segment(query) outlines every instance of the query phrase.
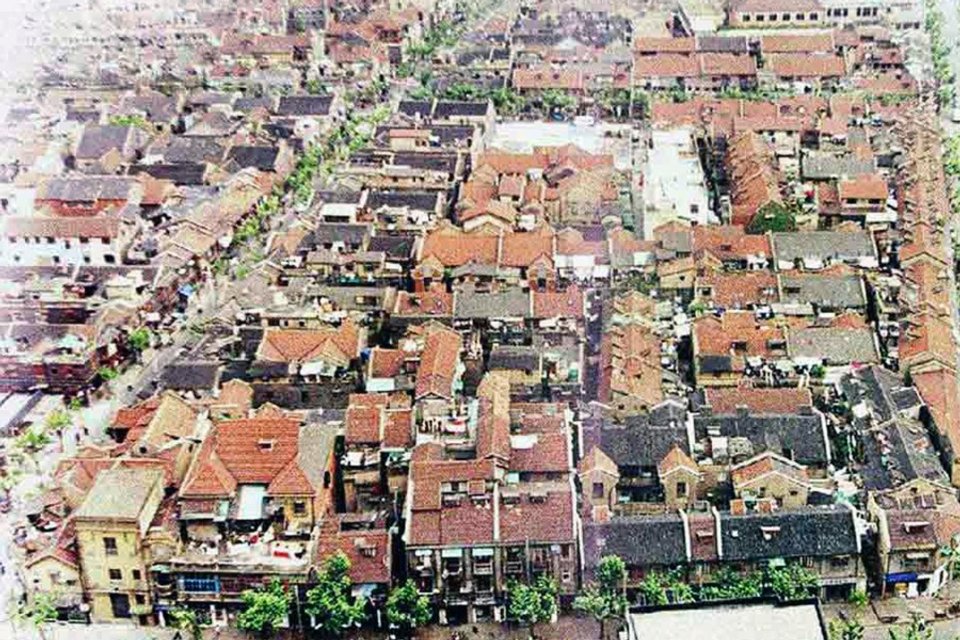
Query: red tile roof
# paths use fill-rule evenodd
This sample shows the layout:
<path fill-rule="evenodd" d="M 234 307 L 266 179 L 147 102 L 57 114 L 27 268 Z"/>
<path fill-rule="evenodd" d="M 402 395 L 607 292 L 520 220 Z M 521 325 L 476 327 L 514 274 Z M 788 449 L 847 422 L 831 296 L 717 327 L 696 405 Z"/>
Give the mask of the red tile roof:
<path fill-rule="evenodd" d="M 846 68 L 843 58 L 835 55 L 796 53 L 783 53 L 769 56 L 767 68 L 780 77 L 789 78 L 810 78 L 841 77 L 846 74 Z"/>
<path fill-rule="evenodd" d="M 521 498 L 517 504 L 507 504 L 501 501 L 500 510 L 500 541 L 505 543 L 548 542 L 557 543 L 572 542 L 575 538 L 573 518 L 573 496 L 569 489 L 551 488 L 547 489 L 532 489 L 521 492 Z M 531 498 L 531 494 L 539 493 L 540 497 Z"/>
<path fill-rule="evenodd" d="M 337 328 L 311 329 L 266 329 L 257 352 L 258 359 L 275 362 L 284 362 L 299 363 L 325 359 L 331 359 L 345 363 L 359 356 L 360 345 L 359 341 L 360 335 L 359 328 L 352 321 L 347 320 Z"/>
<path fill-rule="evenodd" d="M 716 306 L 728 309 L 743 309 L 754 306 L 779 302 L 778 283 L 775 275 L 768 271 L 723 271 L 711 272 L 697 278 L 696 284 L 698 297 L 706 301 L 712 301 Z M 711 292 L 708 297 L 702 293 L 707 287 Z"/>
<path fill-rule="evenodd" d="M 634 48 L 636 52 L 659 53 L 669 52 L 678 53 L 686 53 L 691 54 L 695 52 L 696 46 L 696 39 L 692 37 L 639 37 L 635 39 Z"/>
<path fill-rule="evenodd" d="M 452 267 L 461 266 L 470 262 L 482 264 L 497 264 L 499 240 L 497 236 L 487 235 L 474 235 L 465 233 L 455 227 L 446 227 L 430 232 L 425 238 L 421 255 L 421 261 L 431 256 L 437 259 L 445 267 Z"/>
<path fill-rule="evenodd" d="M 790 387 L 774 388 L 758 388 L 740 387 L 738 388 L 708 388 L 704 390 L 706 403 L 710 406 L 714 414 L 734 414 L 739 406 L 744 406 L 753 414 L 794 414 L 802 407 L 810 407 L 813 403 L 810 390 Z"/>
<path fill-rule="evenodd" d="M 764 255 L 770 257 L 772 253 L 769 238 L 765 235 L 755 235 L 747 234 L 743 227 L 733 226 L 701 226 L 693 227 L 693 249 L 695 253 L 708 252 L 723 261 L 742 260 L 750 256 Z"/>
<path fill-rule="evenodd" d="M 787 53 L 832 53 L 834 49 L 834 39 L 832 33 L 820 33 L 818 34 L 778 34 L 762 35 L 761 40 L 761 49 L 764 54 Z"/>
<path fill-rule="evenodd" d="M 559 292 L 553 291 L 546 292 L 538 291 L 533 291 L 533 314 L 535 318 L 563 318 L 582 319 L 585 315 L 585 299 L 583 291 L 575 285 L 571 285 L 564 291 Z"/>
<path fill-rule="evenodd" d="M 866 200 L 877 200 L 886 201 L 888 194 L 888 190 L 886 180 L 881 176 L 877 174 L 872 174 L 840 180 L 838 186 L 839 197 L 843 200 L 851 199 Z"/>
<path fill-rule="evenodd" d="M 641 82 L 646 78 L 689 78 L 698 77 L 701 73 L 699 60 L 693 56 L 671 53 L 663 53 L 654 55 L 634 55 L 634 74 L 635 82 Z"/>
<path fill-rule="evenodd" d="M 270 494 L 291 495 L 311 495 L 316 492 L 298 465 L 300 420 L 285 418 L 251 418 L 225 421 L 214 425 L 200 449 L 184 481 L 180 496 L 191 497 L 232 496 L 238 484 L 266 484 Z"/>
<path fill-rule="evenodd" d="M 462 340 L 459 334 L 449 329 L 437 326 L 431 329 L 425 338 L 425 343 L 417 373 L 415 393 L 415 398 L 419 399 L 431 395 L 448 399 L 452 399 L 452 386 L 458 365 L 460 352 L 462 348 Z"/>
<path fill-rule="evenodd" d="M 320 565 L 330 556 L 339 551 L 346 555 L 351 565 L 349 576 L 354 585 L 375 584 L 389 585 L 391 578 L 391 555 L 390 534 L 385 530 L 380 529 L 370 530 L 338 530 L 336 517 L 331 517 L 331 523 L 323 525 L 318 541 L 316 556 L 316 564 Z"/>

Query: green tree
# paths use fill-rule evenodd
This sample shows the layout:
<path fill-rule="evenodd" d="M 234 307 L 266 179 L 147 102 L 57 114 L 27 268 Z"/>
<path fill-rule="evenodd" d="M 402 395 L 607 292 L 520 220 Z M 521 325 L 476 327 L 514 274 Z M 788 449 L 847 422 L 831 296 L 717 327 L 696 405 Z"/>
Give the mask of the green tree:
<path fill-rule="evenodd" d="M 55 433 L 60 441 L 61 447 L 64 447 L 63 438 L 64 430 L 71 425 L 72 421 L 69 413 L 64 410 L 56 410 L 51 412 L 46 416 L 44 424 L 48 434 L 51 432 Z"/>
<path fill-rule="evenodd" d="M 47 592 L 36 592 L 33 596 L 33 602 L 21 604 L 14 613 L 14 618 L 17 622 L 24 623 L 35 628 L 42 639 L 47 637 L 43 626 L 57 620 L 58 615 L 55 603 L 55 594 Z"/>
<path fill-rule="evenodd" d="M 934 631 L 931 625 L 927 623 L 919 612 L 914 611 L 910 613 L 911 619 L 909 623 L 900 629 L 892 628 L 889 631 L 890 640 L 933 640 L 934 636 Z"/>
<path fill-rule="evenodd" d="M 567 93 L 553 89 L 548 89 L 543 92 L 540 97 L 541 106 L 550 114 L 563 111 L 571 107 L 575 104 L 575 99 Z"/>
<path fill-rule="evenodd" d="M 45 421 L 45 426 L 48 430 L 60 433 L 71 424 L 71 419 L 69 415 L 66 411 L 58 410 L 54 410 L 47 414 Z"/>
<path fill-rule="evenodd" d="M 528 626 L 530 637 L 534 637 L 534 624 L 551 621 L 557 610 L 557 587 L 553 581 L 542 576 L 531 585 L 519 582 L 514 582 L 508 585 L 508 614 L 510 618 Z"/>
<path fill-rule="evenodd" d="M 249 589 L 242 592 L 241 596 L 244 608 L 237 617 L 237 626 L 242 630 L 253 632 L 262 638 L 269 638 L 287 621 L 289 613 L 290 597 L 278 579 L 273 579 L 268 585 L 255 589 Z"/>
<path fill-rule="evenodd" d="M 514 115 L 520 112 L 525 106 L 525 102 L 524 97 L 507 87 L 504 87 L 491 91 L 489 97 L 500 115 Z"/>
<path fill-rule="evenodd" d="M 15 442 L 16 446 L 22 450 L 30 452 L 36 452 L 41 450 L 51 442 L 50 436 L 46 433 L 35 428 L 28 428 L 19 436 Z"/>
<path fill-rule="evenodd" d="M 605 622 L 609 619 L 619 619 L 623 617 L 627 604 L 627 599 L 624 593 L 624 588 L 626 573 L 625 564 L 619 556 L 607 556 L 600 559 L 596 573 L 596 582 L 587 586 L 582 595 L 576 598 L 573 605 L 575 609 L 592 616 L 599 622 L 601 640 L 605 637 Z"/>
<path fill-rule="evenodd" d="M 105 366 L 101 367 L 97 370 L 97 373 L 102 380 L 106 382 L 112 381 L 118 377 L 119 373 L 115 367 Z"/>
<path fill-rule="evenodd" d="M 639 591 L 647 605 L 664 605 L 668 604 L 667 589 L 667 580 L 664 575 L 656 571 L 652 571 L 646 575 L 639 585 Z"/>
<path fill-rule="evenodd" d="M 173 621 L 173 626 L 179 630 L 184 632 L 191 640 L 202 640 L 202 629 L 196 612 L 190 609 L 183 607 L 171 609 L 168 614 Z"/>
<path fill-rule="evenodd" d="M 761 206 L 747 228 L 747 233 L 762 234 L 769 231 L 774 232 L 796 231 L 796 206 L 773 201 Z"/>
<path fill-rule="evenodd" d="M 151 346 L 152 338 L 152 332 L 147 327 L 141 327 L 130 332 L 128 339 L 128 343 L 132 349 L 138 353 L 141 353 Z"/>
<path fill-rule="evenodd" d="M 846 617 L 832 620 L 829 625 L 829 640 L 863 640 L 864 636 L 864 627 L 862 623 L 858 618 L 852 617 Z"/>
<path fill-rule="evenodd" d="M 819 585 L 819 580 L 815 573 L 806 569 L 798 564 L 791 564 L 784 567 L 773 568 L 768 573 L 767 580 L 770 589 L 777 598 L 785 601 L 802 599 L 814 595 Z"/>
<path fill-rule="evenodd" d="M 714 584 L 703 586 L 700 592 L 700 600 L 713 600 L 742 599 L 758 597 L 763 593 L 762 576 L 758 573 L 743 575 L 739 574 L 728 567 L 724 567 L 716 572 Z"/>
<path fill-rule="evenodd" d="M 432 618 L 432 610 L 429 599 L 419 593 L 415 584 L 412 580 L 408 580 L 402 585 L 395 588 L 391 591 L 386 604 L 386 614 L 390 628 L 402 637 L 410 637 L 416 629 L 428 624 Z"/>
<path fill-rule="evenodd" d="M 365 616 L 365 603 L 360 599 L 351 598 L 352 581 L 349 576 L 350 562 L 344 553 L 338 551 L 326 559 L 318 577 L 318 583 L 306 593 L 307 603 L 304 610 L 313 617 L 315 626 L 327 637 L 339 637 L 346 629 L 362 622 Z"/>

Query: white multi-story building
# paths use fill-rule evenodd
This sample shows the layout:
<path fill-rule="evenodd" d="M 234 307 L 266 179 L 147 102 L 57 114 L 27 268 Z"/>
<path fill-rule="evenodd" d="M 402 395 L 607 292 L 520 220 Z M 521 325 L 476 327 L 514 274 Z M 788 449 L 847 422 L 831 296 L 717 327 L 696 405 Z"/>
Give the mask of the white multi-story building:
<path fill-rule="evenodd" d="M 123 253 L 133 233 L 117 218 L 104 216 L 88 217 L 68 217 L 12 216 L 4 219 L 0 225 L 0 266 L 34 266 L 79 265 L 105 266 L 121 263 Z"/>
<path fill-rule="evenodd" d="M 919 28 L 923 25 L 924 7 L 922 0 L 821 0 L 825 13 L 825 17 L 828 24 L 840 26 L 851 24 L 885 24 L 891 27 L 904 29 Z"/>

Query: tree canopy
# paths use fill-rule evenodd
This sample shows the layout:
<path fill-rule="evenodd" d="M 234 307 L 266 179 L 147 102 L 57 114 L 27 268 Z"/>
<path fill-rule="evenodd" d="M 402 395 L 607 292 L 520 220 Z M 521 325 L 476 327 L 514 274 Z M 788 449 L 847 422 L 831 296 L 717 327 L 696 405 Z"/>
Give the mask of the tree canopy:
<path fill-rule="evenodd" d="M 388 598 L 386 606 L 386 615 L 391 628 L 404 637 L 411 636 L 414 630 L 429 623 L 432 618 L 432 611 L 429 599 L 418 592 L 415 583 L 411 580 L 407 580 L 404 584 L 393 589 Z"/>
<path fill-rule="evenodd" d="M 359 598 L 355 599 L 351 597 L 352 582 L 349 576 L 350 562 L 345 554 L 338 551 L 326 559 L 318 577 L 318 583 L 306 593 L 307 603 L 304 610 L 313 617 L 315 628 L 320 629 L 326 636 L 339 637 L 347 629 L 362 622 L 365 617 L 365 602 Z"/>
<path fill-rule="evenodd" d="M 244 608 L 237 617 L 237 626 L 242 630 L 253 632 L 264 638 L 270 637 L 279 628 L 286 624 L 289 614 L 290 598 L 279 581 L 275 579 L 263 587 L 243 591 L 241 595 Z"/>

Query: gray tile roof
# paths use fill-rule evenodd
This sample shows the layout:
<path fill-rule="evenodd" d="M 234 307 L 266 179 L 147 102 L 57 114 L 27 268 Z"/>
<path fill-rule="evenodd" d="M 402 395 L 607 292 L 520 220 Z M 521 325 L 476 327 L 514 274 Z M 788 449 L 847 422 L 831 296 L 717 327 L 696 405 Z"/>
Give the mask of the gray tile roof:
<path fill-rule="evenodd" d="M 496 292 L 478 292 L 468 289 L 454 293 L 454 317 L 466 319 L 527 318 L 532 316 L 531 297 L 529 291 L 514 288 Z"/>
<path fill-rule="evenodd" d="M 864 364 L 878 362 L 879 358 L 874 331 L 869 328 L 813 327 L 792 330 L 788 333 L 787 352 L 791 358 L 814 358 L 823 360 L 827 365 L 844 365 L 854 363 Z"/>
<path fill-rule="evenodd" d="M 744 515 L 721 514 L 721 536 L 724 561 L 754 561 L 780 558 L 823 557 L 859 554 L 858 536 L 852 511 L 844 506 L 835 505 L 827 507 L 810 507 L 766 513 L 751 512 Z"/>
<path fill-rule="evenodd" d="M 657 567 L 672 568 L 687 561 L 684 524 L 679 515 L 675 513 L 655 516 L 639 516 L 614 518 L 605 523 L 585 523 L 584 528 L 584 567 L 588 580 L 592 578 L 600 558 L 609 555 L 616 555 L 622 558 L 628 566 Z"/>
<path fill-rule="evenodd" d="M 689 439 L 685 424 L 686 410 L 671 403 L 657 407 L 648 415 L 627 416 L 624 424 L 604 423 L 601 428 L 600 447 L 619 467 L 655 467 L 675 445 L 679 445 L 683 451 L 689 454 Z"/>
<path fill-rule="evenodd" d="M 778 262 L 793 262 L 807 258 L 817 258 L 824 262 L 852 260 L 860 258 L 877 258 L 876 249 L 872 235 L 867 231 L 798 231 L 772 234 L 773 252 Z"/>
<path fill-rule="evenodd" d="M 754 454 L 769 450 L 793 459 L 802 464 L 817 466 L 825 466 L 829 460 L 821 414 L 815 413 L 806 414 L 760 415 L 744 411 L 735 414 L 717 415 L 694 415 L 695 440 L 704 442 L 715 429 L 720 437 L 733 438 L 744 438 L 752 444 Z"/>
<path fill-rule="evenodd" d="M 873 157 L 863 158 L 852 155 L 841 156 L 831 153 L 807 151 L 804 155 L 801 162 L 801 175 L 802 179 L 819 180 L 825 180 L 869 174 L 875 172 L 875 165 Z"/>
<path fill-rule="evenodd" d="M 778 278 L 780 286 L 780 299 L 782 303 L 813 304 L 818 310 L 851 309 L 860 309 L 866 307 L 866 296 L 861 277 L 853 274 L 845 275 L 812 274 L 807 275 L 780 274 Z"/>

